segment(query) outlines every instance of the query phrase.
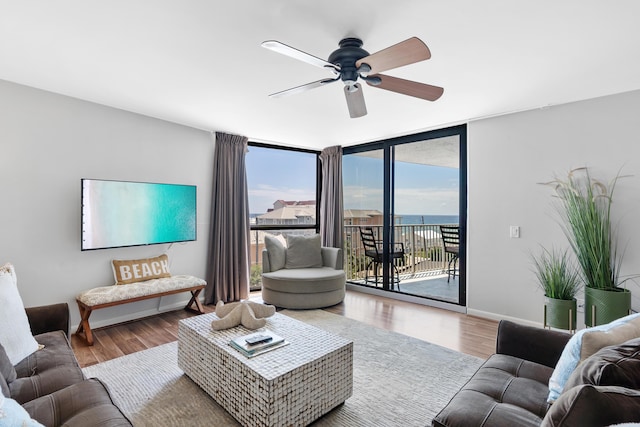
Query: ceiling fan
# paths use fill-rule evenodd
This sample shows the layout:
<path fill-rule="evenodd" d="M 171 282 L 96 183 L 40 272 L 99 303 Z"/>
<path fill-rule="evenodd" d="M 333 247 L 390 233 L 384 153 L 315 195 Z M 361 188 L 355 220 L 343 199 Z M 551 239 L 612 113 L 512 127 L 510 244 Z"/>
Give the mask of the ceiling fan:
<path fill-rule="evenodd" d="M 355 118 L 365 116 L 367 112 L 361 86 L 357 81 L 361 79 L 371 86 L 431 101 L 437 100 L 443 94 L 444 88 L 381 74 L 378 73 L 428 59 L 432 56 L 426 44 L 415 36 L 404 41 L 372 54 L 361 48 L 362 40 L 355 38 L 343 38 L 339 43 L 340 48 L 331 53 L 326 61 L 320 58 L 274 40 L 265 41 L 261 45 L 266 48 L 321 68 L 327 69 L 334 74 L 334 78 L 323 79 L 268 95 L 272 97 L 280 97 L 294 94 L 342 80 L 350 117 Z"/>

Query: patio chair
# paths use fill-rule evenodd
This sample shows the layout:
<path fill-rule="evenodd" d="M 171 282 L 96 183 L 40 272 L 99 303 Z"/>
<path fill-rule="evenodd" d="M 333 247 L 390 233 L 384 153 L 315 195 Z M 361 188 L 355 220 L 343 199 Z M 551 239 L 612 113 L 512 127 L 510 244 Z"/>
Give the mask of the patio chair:
<path fill-rule="evenodd" d="M 440 231 L 443 243 L 444 251 L 445 255 L 450 253 L 450 255 L 447 267 L 447 283 L 449 283 L 451 277 L 453 274 L 454 281 L 456 276 L 456 264 L 459 259 L 459 226 L 450 226 L 440 225 Z"/>
<path fill-rule="evenodd" d="M 369 283 L 369 269 L 373 266 L 375 284 L 378 285 L 378 275 L 379 265 L 383 262 L 382 242 L 376 239 L 372 227 L 359 227 L 360 236 L 365 250 L 365 256 L 369 259 L 365 271 L 365 283 Z M 396 283 L 400 291 L 400 281 L 399 272 L 397 264 L 404 265 L 405 261 L 404 243 L 395 243 L 392 250 L 389 255 L 391 261 L 394 269 L 395 276 L 392 277 L 392 285 Z"/>

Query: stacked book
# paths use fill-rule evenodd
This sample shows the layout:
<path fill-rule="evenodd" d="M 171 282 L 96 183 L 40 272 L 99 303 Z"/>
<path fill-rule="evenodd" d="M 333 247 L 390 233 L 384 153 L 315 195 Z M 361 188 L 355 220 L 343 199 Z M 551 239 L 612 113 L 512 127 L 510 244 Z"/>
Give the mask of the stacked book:
<path fill-rule="evenodd" d="M 258 332 L 257 332 L 235 338 L 230 341 L 229 345 L 244 355 L 250 358 L 286 345 L 289 344 L 285 339 L 269 330 L 263 330 Z"/>

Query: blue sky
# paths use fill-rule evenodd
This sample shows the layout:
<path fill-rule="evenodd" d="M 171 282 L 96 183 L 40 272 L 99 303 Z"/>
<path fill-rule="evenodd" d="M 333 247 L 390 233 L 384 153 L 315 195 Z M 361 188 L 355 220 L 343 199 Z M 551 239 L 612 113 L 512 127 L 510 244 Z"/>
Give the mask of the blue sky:
<path fill-rule="evenodd" d="M 277 199 L 289 200 L 313 200 L 315 196 L 315 155 L 305 153 L 251 146 L 247 155 L 247 174 L 249 190 L 250 207 L 251 213 L 263 213 L 272 206 Z M 459 169 L 398 162 L 395 169 L 395 210 L 397 214 L 422 215 L 458 215 Z M 375 209 L 382 210 L 382 187 L 383 181 L 382 160 L 363 156 L 349 155 L 343 157 L 343 167 L 344 201 L 345 209 Z"/>
<path fill-rule="evenodd" d="M 395 214 L 420 215 L 457 215 L 459 211 L 458 193 L 459 189 L 459 169 L 400 162 L 396 162 L 395 167 Z M 344 204 L 346 209 L 375 209 L 382 210 L 383 200 L 383 179 L 382 160 L 374 158 L 352 155 L 343 157 Z"/>
<path fill-rule="evenodd" d="M 251 213 L 263 213 L 273 207 L 273 203 L 279 199 L 288 200 L 315 200 L 316 187 L 316 158 L 315 154 L 250 146 L 246 158 L 247 176 L 249 191 L 249 203 Z"/>

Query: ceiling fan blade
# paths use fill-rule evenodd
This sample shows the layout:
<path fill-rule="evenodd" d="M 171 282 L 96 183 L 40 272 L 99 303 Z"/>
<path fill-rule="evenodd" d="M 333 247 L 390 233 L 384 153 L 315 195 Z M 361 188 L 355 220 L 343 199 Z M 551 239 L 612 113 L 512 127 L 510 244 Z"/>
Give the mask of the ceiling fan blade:
<path fill-rule="evenodd" d="M 269 97 L 277 98 L 295 94 L 302 92 L 322 86 L 339 80 L 339 77 L 333 79 L 326 79 L 320 80 L 302 85 L 278 92 L 269 95 Z"/>
<path fill-rule="evenodd" d="M 261 46 L 276 52 L 313 65 L 322 68 L 326 68 L 335 73 L 339 73 L 340 68 L 334 64 L 322 59 L 302 51 L 277 41 L 273 40 L 263 41 Z"/>
<path fill-rule="evenodd" d="M 362 87 L 357 83 L 351 85 L 345 85 L 344 88 L 345 95 L 349 112 L 351 118 L 356 118 L 364 116 L 367 114 L 366 105 L 364 99 Z"/>
<path fill-rule="evenodd" d="M 360 59 L 355 63 L 358 68 L 363 64 L 367 64 L 371 69 L 370 74 L 377 73 L 425 60 L 431 58 L 431 54 L 426 44 L 416 37 L 412 37 L 404 41 Z"/>
<path fill-rule="evenodd" d="M 371 77 L 380 79 L 379 83 L 373 83 L 367 82 L 370 86 L 379 88 L 419 98 L 431 101 L 435 101 L 441 97 L 444 91 L 442 87 L 435 86 L 385 75 L 377 74 L 369 77 Z"/>

